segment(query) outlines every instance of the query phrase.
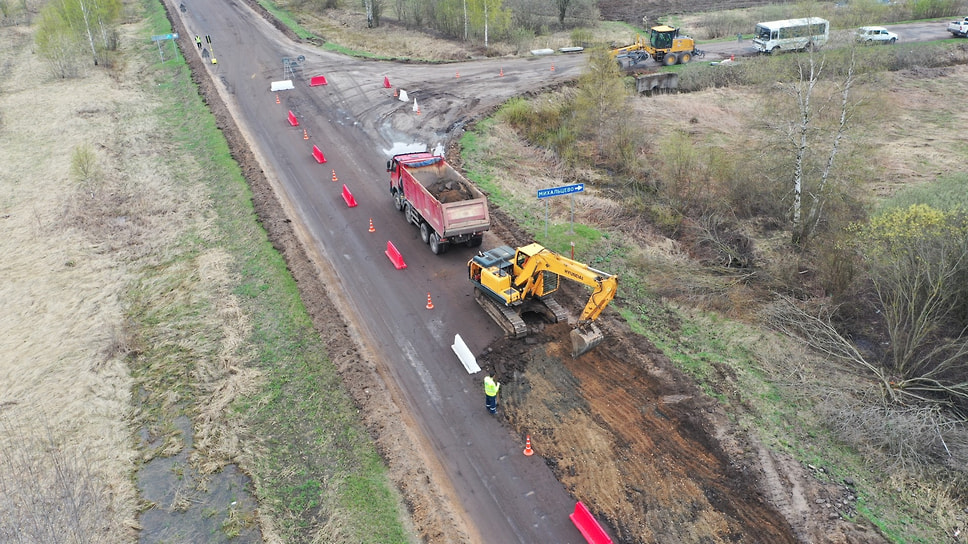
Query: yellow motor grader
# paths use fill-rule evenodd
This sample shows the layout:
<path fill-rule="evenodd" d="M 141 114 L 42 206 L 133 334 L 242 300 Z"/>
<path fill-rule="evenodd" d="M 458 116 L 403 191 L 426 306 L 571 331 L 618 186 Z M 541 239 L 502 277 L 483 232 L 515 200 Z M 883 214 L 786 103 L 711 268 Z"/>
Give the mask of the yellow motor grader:
<path fill-rule="evenodd" d="M 651 27 L 648 36 L 638 35 L 633 43 L 612 49 L 610 54 L 624 67 L 630 67 L 651 57 L 658 63 L 668 66 L 679 64 L 686 64 L 696 57 L 702 57 L 705 53 L 695 48 L 695 42 L 692 38 L 679 34 L 679 29 L 664 25 Z"/>

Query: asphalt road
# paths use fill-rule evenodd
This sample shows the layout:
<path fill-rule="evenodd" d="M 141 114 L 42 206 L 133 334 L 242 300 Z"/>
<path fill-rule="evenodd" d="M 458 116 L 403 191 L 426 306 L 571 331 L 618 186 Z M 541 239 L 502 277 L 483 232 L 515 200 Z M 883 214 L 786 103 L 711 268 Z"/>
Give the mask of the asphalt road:
<path fill-rule="evenodd" d="M 385 163 L 391 153 L 415 145 L 433 147 L 458 134 L 467 119 L 515 94 L 576 76 L 583 61 L 581 56 L 474 62 L 466 65 L 424 66 L 350 59 L 294 44 L 241 1 L 170 2 L 170 13 L 181 17 L 190 34 L 202 36 L 206 53 L 218 61 L 208 67 L 223 85 L 231 109 L 329 287 L 345 305 L 345 316 L 360 328 L 366 346 L 395 391 L 407 424 L 415 426 L 426 443 L 414 445 L 414 455 L 428 455 L 431 466 L 441 467 L 437 484 L 452 494 L 476 542 L 583 542 L 568 517 L 576 505 L 539 456 L 523 456 L 524 437 L 514 436 L 485 410 L 481 374 L 469 376 L 450 348 L 458 333 L 476 354 L 502 334 L 474 301 L 465 266 L 474 250 L 459 247 L 435 257 L 390 201 Z M 397 271 L 383 252 L 390 240 L 403 254 L 408 268 Z M 296 89 L 276 93 L 270 92 L 270 82 L 292 78 Z M 359 205 L 349 209 L 340 194 L 344 183 Z M 320 166 L 311 155 L 312 144 L 318 146 L 328 161 Z M 328 85 L 309 88 L 309 76 L 325 75 Z M 407 91 L 411 101 L 404 103 L 391 95 L 396 87 Z M 300 124 L 293 128 L 286 119 L 291 110 Z M 413 110 L 413 98 L 419 102 L 420 114 Z M 485 248 L 499 242 L 486 237 Z M 367 231 L 371 217 L 377 232 Z M 426 309 L 428 293 L 435 308 Z M 394 89 L 383 88 L 386 77 Z"/>

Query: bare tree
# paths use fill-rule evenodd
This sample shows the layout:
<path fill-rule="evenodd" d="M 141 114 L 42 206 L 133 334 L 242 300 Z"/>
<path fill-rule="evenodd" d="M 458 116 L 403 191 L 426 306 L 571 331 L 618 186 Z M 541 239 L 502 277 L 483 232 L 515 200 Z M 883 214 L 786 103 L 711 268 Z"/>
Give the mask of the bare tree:
<path fill-rule="evenodd" d="M 908 395 L 954 398 L 968 401 L 968 329 L 956 319 L 965 309 L 963 281 L 968 267 L 968 228 L 960 214 L 940 211 L 925 205 L 913 205 L 876 216 L 864 227 L 855 229 L 857 250 L 866 267 L 883 314 L 890 345 L 890 367 L 895 387 L 906 390 Z"/>
<path fill-rule="evenodd" d="M 797 65 L 797 79 L 785 87 L 794 99 L 797 113 L 795 119 L 785 124 L 784 129 L 794 151 L 794 159 L 792 175 L 792 243 L 799 245 L 812 235 L 823 216 L 823 210 L 829 194 L 829 184 L 837 155 L 844 135 L 848 128 L 851 108 L 850 93 L 855 80 L 854 57 L 852 53 L 843 81 L 839 85 L 840 106 L 839 121 L 832 135 L 829 149 L 826 153 L 826 160 L 818 175 L 818 180 L 812 185 L 808 184 L 808 175 L 806 165 L 809 155 L 819 148 L 819 141 L 824 132 L 819 129 L 817 119 L 827 105 L 827 100 L 818 105 L 814 103 L 815 92 L 822 79 L 826 61 L 825 57 L 818 58 L 812 50 L 809 54 L 798 56 Z M 804 219 L 804 191 L 808 186 L 809 208 Z"/>
<path fill-rule="evenodd" d="M 876 353 L 864 354 L 832 324 L 831 319 L 837 309 L 821 306 L 811 313 L 791 299 L 780 297 L 766 314 L 770 324 L 778 330 L 803 340 L 815 350 L 849 363 L 864 370 L 877 380 L 886 400 L 902 404 L 917 402 L 949 406 L 964 416 L 968 399 L 968 327 L 951 325 L 953 315 L 964 307 L 962 280 L 968 268 L 968 234 L 963 226 L 946 224 L 952 218 L 915 207 L 873 219 L 871 224 L 855 230 L 857 249 L 866 265 L 878 302 L 877 311 L 883 318 L 889 341 L 887 361 L 870 360 Z"/>
<path fill-rule="evenodd" d="M 571 3 L 571 0 L 554 0 L 554 4 L 557 10 L 558 19 L 559 23 L 563 25 L 566 14 L 568 8 Z"/>

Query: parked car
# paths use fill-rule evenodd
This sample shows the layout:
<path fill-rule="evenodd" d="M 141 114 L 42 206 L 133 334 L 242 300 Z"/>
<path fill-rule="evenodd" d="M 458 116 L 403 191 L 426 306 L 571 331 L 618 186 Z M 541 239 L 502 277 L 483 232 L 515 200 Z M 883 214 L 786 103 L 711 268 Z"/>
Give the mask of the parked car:
<path fill-rule="evenodd" d="M 881 43 L 894 44 L 898 39 L 898 35 L 890 31 L 883 27 L 877 26 L 867 26 L 859 28 L 856 32 L 856 40 L 863 43 L 876 44 Z"/>
<path fill-rule="evenodd" d="M 955 37 L 963 38 L 968 36 L 968 17 L 964 17 L 962 20 L 949 22 L 947 26 L 947 30 Z"/>

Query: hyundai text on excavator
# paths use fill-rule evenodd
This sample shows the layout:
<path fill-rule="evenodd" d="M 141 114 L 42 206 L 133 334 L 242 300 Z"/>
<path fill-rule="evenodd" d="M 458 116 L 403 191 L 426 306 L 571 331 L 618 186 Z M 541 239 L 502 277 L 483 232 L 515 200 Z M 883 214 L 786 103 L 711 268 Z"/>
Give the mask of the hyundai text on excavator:
<path fill-rule="evenodd" d="M 638 35 L 633 43 L 622 47 L 613 48 L 610 53 L 622 66 L 626 64 L 630 67 L 651 57 L 658 63 L 668 66 L 679 64 L 686 64 L 695 57 L 702 57 L 705 53 L 695 48 L 695 41 L 690 37 L 679 34 L 679 29 L 664 25 L 651 27 L 648 37 Z"/>
<path fill-rule="evenodd" d="M 503 329 L 508 337 L 521 338 L 528 334 L 527 326 L 522 316 L 526 312 L 538 313 L 551 323 L 568 321 L 569 313 L 550 296 L 558 289 L 561 278 L 582 283 L 594 289 L 570 335 L 572 342 L 572 355 L 576 357 L 590 350 L 603 341 L 604 336 L 594 322 L 616 294 L 618 278 L 556 253 L 536 243 L 514 249 L 505 245 L 478 254 L 468 262 L 469 277 L 475 286 L 476 300 Z"/>

